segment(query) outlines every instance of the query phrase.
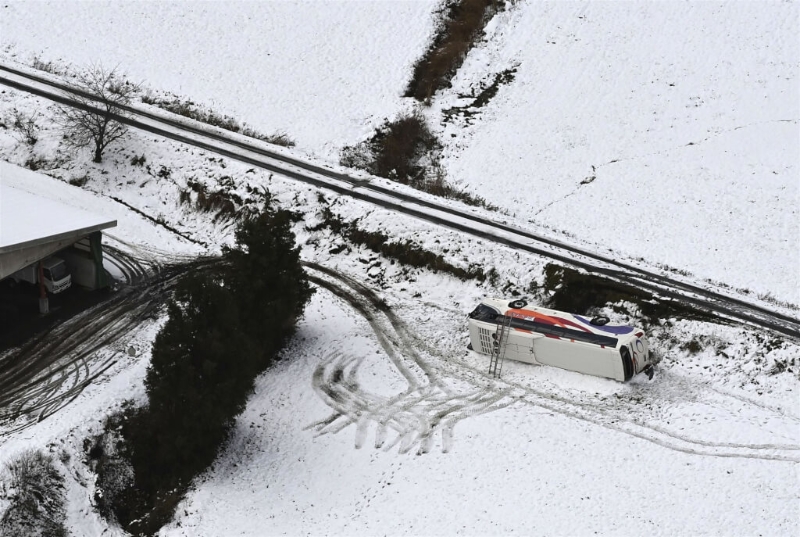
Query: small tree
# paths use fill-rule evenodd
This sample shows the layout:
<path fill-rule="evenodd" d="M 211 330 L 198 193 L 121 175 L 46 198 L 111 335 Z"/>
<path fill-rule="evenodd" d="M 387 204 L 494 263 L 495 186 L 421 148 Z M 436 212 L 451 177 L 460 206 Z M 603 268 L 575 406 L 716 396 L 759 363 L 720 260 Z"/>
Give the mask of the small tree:
<path fill-rule="evenodd" d="M 127 81 L 114 70 L 108 71 L 101 66 L 95 66 L 77 76 L 78 95 L 70 93 L 69 97 L 75 104 L 71 106 L 60 105 L 57 113 L 69 144 L 77 148 L 94 147 L 94 162 L 102 162 L 102 153 L 108 145 L 121 138 L 127 133 L 128 127 L 118 120 L 126 115 L 123 108 L 131 103 L 132 96 L 139 90 L 140 86 Z"/>

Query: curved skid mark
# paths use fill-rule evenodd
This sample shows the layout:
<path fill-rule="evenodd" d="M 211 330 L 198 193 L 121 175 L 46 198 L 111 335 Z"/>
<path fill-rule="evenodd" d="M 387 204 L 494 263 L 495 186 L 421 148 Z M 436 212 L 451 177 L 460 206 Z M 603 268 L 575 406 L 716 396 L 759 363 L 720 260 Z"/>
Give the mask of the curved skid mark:
<path fill-rule="evenodd" d="M 375 440 L 374 447 L 379 450 L 385 444 L 387 432 L 387 428 L 385 423 L 379 422 L 377 425 L 375 436 Z"/>
<path fill-rule="evenodd" d="M 356 427 L 355 444 L 355 448 L 360 449 L 364 444 L 367 434 L 367 430 L 369 425 L 369 421 L 367 417 L 362 415 L 357 422 Z"/>
<path fill-rule="evenodd" d="M 360 313 L 365 318 L 372 328 L 381 346 L 389 356 L 397 369 L 410 385 L 415 387 L 418 383 L 417 379 L 406 366 L 397 356 L 393 342 L 386 336 L 385 332 L 375 319 L 375 315 L 361 302 L 344 290 L 323 279 L 309 275 L 308 279 L 319 286 L 326 289 L 345 301 Z"/>
<path fill-rule="evenodd" d="M 750 444 L 723 442 L 712 442 L 694 439 L 688 436 L 672 432 L 658 425 L 645 422 L 632 416 L 630 407 L 615 409 L 599 407 L 596 402 L 584 402 L 573 398 L 571 399 L 551 391 L 535 389 L 515 383 L 506 379 L 495 381 L 499 385 L 505 385 L 514 390 L 518 397 L 529 396 L 540 398 L 548 403 L 547 410 L 558 411 L 556 405 L 574 413 L 568 415 L 602 426 L 609 422 L 630 424 L 625 428 L 616 426 L 615 430 L 645 439 L 652 437 L 656 438 L 667 434 L 676 440 L 686 443 L 710 448 L 756 450 L 766 447 L 759 444 Z M 443 362 L 443 367 L 447 368 L 452 375 L 468 380 L 470 371 L 485 377 L 484 373 L 461 361 L 456 360 L 451 362 Z M 766 448 L 765 458 L 771 460 L 775 459 L 774 454 L 770 452 L 773 448 Z M 781 449 L 798 450 L 799 446 L 795 445 L 777 446 Z M 650 430 L 653 434 L 649 435 L 645 432 L 631 433 L 637 427 L 646 430 Z M 697 454 L 714 456 L 710 451 L 697 452 Z M 794 460 L 794 454 L 792 454 L 785 460 Z M 639 410 L 636 406 L 632 410 Z M 662 439 L 657 443 L 666 441 Z M 457 363 L 458 367 L 453 367 Z"/>
<path fill-rule="evenodd" d="M 115 293 L 107 300 L 46 331 L 21 347 L 5 354 L 0 365 L 0 438 L 25 429 L 36 422 L 31 420 L 16 425 L 12 424 L 24 411 L 27 415 L 36 412 L 38 420 L 45 419 L 71 403 L 92 383 L 116 363 L 116 357 L 124 345 L 114 345 L 119 349 L 104 357 L 98 351 L 122 340 L 140 327 L 143 323 L 155 318 L 181 276 L 191 270 L 204 270 L 218 261 L 207 259 L 199 259 L 181 266 L 174 265 L 162 270 L 160 264 L 141 261 L 112 247 L 107 247 L 109 258 L 119 266 L 132 285 Z"/>
<path fill-rule="evenodd" d="M 484 373 L 459 360 L 442 360 L 434 367 L 421 358 L 414 346 L 427 347 L 426 342 L 408 330 L 404 322 L 395 315 L 375 293 L 360 282 L 313 263 L 306 263 L 307 268 L 325 274 L 336 281 L 311 276 L 322 287 L 345 300 L 367 319 L 377 338 L 398 369 L 410 381 L 408 389 L 388 399 L 367 394 L 358 385 L 340 386 L 336 396 L 351 401 L 351 408 L 342 411 L 353 416 L 347 424 L 357 421 L 357 445 L 364 444 L 368 421 L 376 421 L 375 447 L 389 451 L 399 444 L 399 453 L 407 453 L 416 445 L 420 454 L 431 450 L 433 436 L 441 430 L 443 453 L 453 448 L 455 426 L 460 420 L 504 408 L 518 401 L 626 434 L 678 451 L 706 456 L 735 457 L 800 462 L 800 446 L 793 444 L 752 444 L 708 441 L 679 434 L 657 424 L 638 419 L 630 413 L 640 411 L 639 407 L 604 406 L 596 401 L 584 401 L 553 386 L 550 390 L 533 388 L 504 380 L 489 380 Z M 438 380 L 442 373 L 449 379 L 458 379 L 468 385 L 467 392 L 459 393 Z M 397 356 L 409 356 L 424 374 L 422 378 L 414 377 Z M 397 431 L 397 437 L 387 443 L 388 427 Z M 349 370 L 349 378 L 355 379 L 357 365 Z M 389 328 L 379 321 L 380 316 L 388 321 Z M 794 418 L 776 410 L 783 417 Z"/>
<path fill-rule="evenodd" d="M 420 357 L 413 345 L 414 337 L 410 335 L 401 320 L 394 315 L 370 289 L 360 283 L 314 265 L 312 269 L 343 282 L 346 286 L 322 277 L 309 276 L 310 280 L 344 300 L 366 319 L 393 364 L 409 382 L 407 389 L 389 398 L 367 393 L 357 384 L 357 370 L 364 358 L 346 357 L 338 353 L 330 353 L 320 362 L 312 376 L 312 385 L 324 402 L 349 419 L 339 421 L 336 429 L 327 421 L 323 427 L 326 432 L 337 432 L 356 422 L 356 448 L 362 447 L 368 434 L 369 423 L 376 422 L 375 448 L 391 449 L 398 444 L 400 453 L 407 453 L 417 445 L 419 454 L 431 450 L 434 434 L 441 426 L 444 417 L 453 416 L 465 417 L 488 411 L 506 395 L 506 390 L 490 391 L 486 388 L 469 385 L 466 393 L 456 393 L 436 380 L 433 375 L 434 369 Z M 413 364 L 422 372 L 422 376 L 414 373 L 414 368 L 407 367 L 401 356 L 413 358 Z M 397 437 L 387 444 L 388 428 L 397 431 Z M 452 447 L 452 425 L 448 430 L 451 437 L 448 447 Z M 382 318 L 388 319 L 388 327 L 381 322 Z"/>

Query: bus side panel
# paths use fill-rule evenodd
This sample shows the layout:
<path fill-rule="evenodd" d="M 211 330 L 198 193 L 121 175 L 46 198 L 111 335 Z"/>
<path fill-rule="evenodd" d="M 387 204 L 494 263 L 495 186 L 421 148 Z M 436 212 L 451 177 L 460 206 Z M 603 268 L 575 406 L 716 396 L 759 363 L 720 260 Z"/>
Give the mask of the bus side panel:
<path fill-rule="evenodd" d="M 536 359 L 539 363 L 545 364 L 576 372 L 623 381 L 624 377 L 619 370 L 620 356 L 614 348 L 602 348 L 596 345 L 546 337 L 534 341 L 534 352 Z"/>
<path fill-rule="evenodd" d="M 527 332 L 512 329 L 509 334 L 506 349 L 505 358 L 531 364 L 539 364 L 535 359 L 534 346 L 534 339 L 532 334 Z"/>

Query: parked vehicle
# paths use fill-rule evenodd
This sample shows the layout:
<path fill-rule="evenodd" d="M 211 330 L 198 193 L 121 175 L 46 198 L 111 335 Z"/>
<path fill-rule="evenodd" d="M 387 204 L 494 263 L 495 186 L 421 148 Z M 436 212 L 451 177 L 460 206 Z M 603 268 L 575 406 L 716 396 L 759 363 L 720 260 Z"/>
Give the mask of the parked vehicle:
<path fill-rule="evenodd" d="M 51 256 L 42 261 L 42 281 L 47 291 L 54 294 L 59 293 L 67 289 L 71 286 L 71 276 L 64 261 L 60 257 Z M 32 284 L 39 284 L 39 263 L 34 263 L 12 274 L 10 278 L 17 282 L 23 281 Z"/>
<path fill-rule="evenodd" d="M 648 342 L 642 330 L 632 326 L 612 324 L 607 317 L 588 318 L 583 316 L 529 305 L 525 300 L 510 300 L 485 298 L 469 315 L 470 346 L 475 351 L 492 356 L 490 370 L 502 364 L 502 359 L 510 359 L 526 363 L 548 365 L 582 373 L 609 378 L 624 382 L 642 371 L 652 378 L 654 357 L 650 351 Z"/>

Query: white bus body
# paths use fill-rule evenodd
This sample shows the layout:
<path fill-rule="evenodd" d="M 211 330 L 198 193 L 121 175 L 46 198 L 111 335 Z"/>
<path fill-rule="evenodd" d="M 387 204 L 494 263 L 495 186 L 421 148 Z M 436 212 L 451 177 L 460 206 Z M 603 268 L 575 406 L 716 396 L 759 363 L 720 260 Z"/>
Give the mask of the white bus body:
<path fill-rule="evenodd" d="M 524 300 L 510 300 L 486 298 L 469 315 L 470 342 L 472 349 L 478 352 L 491 355 L 499 324 L 510 318 L 507 338 L 504 347 L 504 358 L 532 364 L 549 365 L 586 374 L 609 378 L 624 382 L 643 371 L 652 376 L 653 357 L 643 331 L 633 326 L 610 324 L 605 316 L 593 319 L 582 316 L 530 305 Z"/>

